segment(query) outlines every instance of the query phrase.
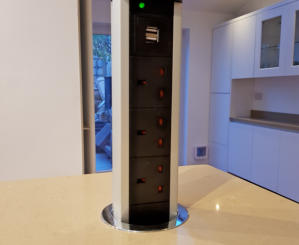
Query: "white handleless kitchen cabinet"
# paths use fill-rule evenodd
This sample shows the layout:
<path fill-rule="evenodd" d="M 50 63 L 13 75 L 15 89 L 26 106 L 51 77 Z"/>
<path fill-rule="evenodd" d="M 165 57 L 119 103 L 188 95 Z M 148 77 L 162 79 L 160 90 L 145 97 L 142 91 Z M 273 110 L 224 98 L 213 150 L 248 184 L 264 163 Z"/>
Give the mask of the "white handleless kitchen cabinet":
<path fill-rule="evenodd" d="M 298 202 L 299 200 L 299 133 L 285 133 L 281 136 L 280 156 L 279 160 L 280 162 L 278 180 L 278 193 L 279 193 Z"/>
<path fill-rule="evenodd" d="M 257 15 L 256 26 L 256 40 L 255 63 L 255 77 L 263 77 L 282 76 L 286 74 L 286 57 L 287 41 L 286 43 L 287 35 L 287 9 L 286 5 L 281 7 L 277 8 L 263 12 Z"/>
<path fill-rule="evenodd" d="M 231 68 L 232 46 L 232 38 L 233 30 L 232 25 L 226 25 L 218 28 L 214 30 L 213 40 L 212 69 L 213 70 L 212 74 L 211 87 L 210 92 L 215 93 L 230 93 L 231 83 Z"/>
<path fill-rule="evenodd" d="M 252 155 L 252 149 L 253 127 L 249 125 L 236 123 L 230 123 L 229 132 L 229 162 L 228 164 L 229 168 L 229 172 L 247 180 L 251 180 L 252 174 L 251 175 Z"/>
<path fill-rule="evenodd" d="M 216 168 L 220 169 L 224 171 L 228 171 L 228 147 L 229 146 L 215 143 L 210 143 L 209 146 L 209 154 L 210 164 Z"/>
<path fill-rule="evenodd" d="M 210 115 L 210 141 L 221 144 L 226 145 L 227 145 L 228 141 L 228 128 L 229 124 L 230 102 L 230 95 L 228 94 L 211 94 Z"/>
<path fill-rule="evenodd" d="M 261 127 L 253 127 L 253 144 L 252 175 L 252 182 L 274 191 L 278 190 L 278 181 L 279 159 L 280 135 L 280 131 L 276 130 L 269 129 Z"/>
<path fill-rule="evenodd" d="M 256 30 L 256 16 L 254 15 L 240 20 L 232 24 L 233 26 L 233 37 L 232 60 L 232 79 L 250 78 L 254 77 L 255 42 Z"/>
<path fill-rule="evenodd" d="M 288 13 L 287 18 L 287 31 L 288 35 L 287 42 L 286 59 L 286 63 L 287 75 L 299 75 L 299 1 L 296 1 L 295 3 L 288 5 L 287 10 Z"/>

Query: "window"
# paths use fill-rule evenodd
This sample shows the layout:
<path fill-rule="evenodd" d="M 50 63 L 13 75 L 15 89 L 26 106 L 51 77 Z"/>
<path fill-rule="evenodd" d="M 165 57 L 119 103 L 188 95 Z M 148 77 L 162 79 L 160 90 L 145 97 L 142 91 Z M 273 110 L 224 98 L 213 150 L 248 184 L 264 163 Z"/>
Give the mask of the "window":
<path fill-rule="evenodd" d="M 95 138 L 96 142 L 96 172 L 112 171 L 112 122 L 111 99 L 111 35 L 97 34 L 93 34 L 93 47 L 94 81 L 94 88 L 95 110 L 95 126 L 96 134 Z"/>

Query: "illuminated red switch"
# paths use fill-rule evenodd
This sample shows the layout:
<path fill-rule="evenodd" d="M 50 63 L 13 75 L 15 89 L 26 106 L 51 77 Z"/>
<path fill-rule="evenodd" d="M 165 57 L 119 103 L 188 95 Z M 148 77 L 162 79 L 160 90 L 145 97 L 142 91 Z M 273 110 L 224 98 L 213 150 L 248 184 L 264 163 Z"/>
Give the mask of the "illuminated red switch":
<path fill-rule="evenodd" d="M 158 173 L 163 173 L 163 165 L 159 165 L 157 168 Z"/>
<path fill-rule="evenodd" d="M 164 118 L 160 117 L 158 119 L 158 125 L 159 127 L 163 127 L 164 125 Z"/>
<path fill-rule="evenodd" d="M 159 193 L 163 192 L 163 186 L 161 185 L 159 185 L 158 188 L 157 188 Z"/>
<path fill-rule="evenodd" d="M 139 130 L 138 129 L 137 134 L 142 136 L 143 135 L 147 135 L 147 131 L 145 130 Z"/>
<path fill-rule="evenodd" d="M 163 147 L 164 143 L 164 142 L 163 138 L 159 138 L 158 141 L 158 147 Z"/>

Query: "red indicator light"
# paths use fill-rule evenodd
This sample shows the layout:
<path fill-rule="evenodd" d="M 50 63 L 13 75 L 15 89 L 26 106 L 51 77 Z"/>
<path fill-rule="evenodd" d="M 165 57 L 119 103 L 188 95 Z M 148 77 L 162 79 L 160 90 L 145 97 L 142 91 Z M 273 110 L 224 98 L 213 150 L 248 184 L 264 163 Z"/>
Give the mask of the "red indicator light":
<path fill-rule="evenodd" d="M 158 141 L 158 145 L 159 147 L 163 147 L 163 145 L 164 143 L 162 138 L 159 138 Z"/>
<path fill-rule="evenodd" d="M 159 193 L 163 192 L 163 186 L 161 185 L 158 186 L 158 191 Z"/>
<path fill-rule="evenodd" d="M 160 99 L 163 99 L 165 95 L 165 93 L 164 89 L 160 89 L 159 94 Z"/>
<path fill-rule="evenodd" d="M 161 128 L 164 124 L 164 119 L 160 117 L 159 119 L 158 117 L 158 124 Z"/>
<path fill-rule="evenodd" d="M 160 76 L 164 76 L 165 74 L 165 69 L 164 68 L 160 68 Z"/>
<path fill-rule="evenodd" d="M 159 173 L 163 173 L 163 166 L 161 165 L 160 164 L 157 168 L 157 169 Z"/>

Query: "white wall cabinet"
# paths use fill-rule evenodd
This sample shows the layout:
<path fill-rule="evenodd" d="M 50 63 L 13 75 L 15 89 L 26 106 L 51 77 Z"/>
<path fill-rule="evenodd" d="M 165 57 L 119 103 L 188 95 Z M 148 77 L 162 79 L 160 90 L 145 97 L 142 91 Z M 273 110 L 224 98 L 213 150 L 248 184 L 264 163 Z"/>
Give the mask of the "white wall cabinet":
<path fill-rule="evenodd" d="M 280 151 L 279 163 L 278 186 L 278 192 L 282 195 L 286 196 L 294 200 L 299 201 L 299 159 L 298 155 L 299 151 L 298 152 L 299 146 L 299 133 L 290 133 L 284 132 L 281 138 Z"/>
<path fill-rule="evenodd" d="M 287 18 L 286 23 L 287 21 L 287 27 L 286 27 L 288 35 L 287 40 L 286 58 L 286 71 L 287 75 L 299 75 L 299 3 L 298 1 L 294 3 L 287 6 Z"/>
<path fill-rule="evenodd" d="M 288 33 L 287 24 L 287 14 L 288 14 L 286 5 L 281 7 L 277 8 L 263 12 L 257 15 L 256 26 L 256 39 L 255 62 L 255 77 L 262 77 L 281 76 L 286 74 L 286 57 L 287 43 L 286 41 Z"/>
<path fill-rule="evenodd" d="M 252 102 L 254 90 L 252 79 L 259 77 L 274 77 L 299 75 L 299 0 L 282 2 L 277 5 L 237 19 L 220 26 L 214 30 L 211 92 L 210 115 L 210 159 L 211 165 L 246 179 L 289 198 L 299 201 L 299 134 L 276 129 L 272 129 L 240 123 L 229 122 L 230 115 L 236 114 L 248 117 L 250 111 L 253 107 Z M 232 82 L 240 91 L 247 89 L 248 98 L 242 98 L 243 104 L 234 104 L 235 109 L 230 112 L 229 105 L 240 101 L 231 96 Z M 240 93 L 234 93 L 233 96 L 241 97 Z"/>
<path fill-rule="evenodd" d="M 214 30 L 213 40 L 212 65 L 212 70 L 213 70 L 211 83 L 211 87 L 210 92 L 215 93 L 230 93 L 231 83 L 231 68 L 232 46 L 232 39 L 233 29 L 231 25 L 226 25 L 221 27 Z"/>
<path fill-rule="evenodd" d="M 233 37 L 232 60 L 232 79 L 250 78 L 254 77 L 255 42 L 256 30 L 256 16 L 255 15 L 242 19 L 233 24 Z"/>
<path fill-rule="evenodd" d="M 277 179 L 279 167 L 279 155 L 280 131 L 259 127 L 254 127 L 253 134 L 253 140 L 252 163 L 252 182 L 257 183 L 257 184 L 274 191 L 278 191 L 278 179 Z"/>
<path fill-rule="evenodd" d="M 229 172 L 230 172 L 240 177 L 248 180 L 252 180 L 252 149 L 253 127 L 249 125 L 236 123 L 230 123 L 229 132 Z"/>
<path fill-rule="evenodd" d="M 232 54 L 232 79 L 237 79 L 259 77 L 290 76 L 299 75 L 299 0 L 295 2 L 283 5 L 276 8 L 268 9 L 259 13 L 243 18 L 227 25 L 225 30 L 231 30 L 226 36 L 232 33 L 233 37 L 233 44 L 231 48 Z M 220 34 L 219 30 L 215 37 Z M 224 26 L 221 31 L 225 31 Z M 220 36 L 225 36 L 223 32 Z M 221 71 L 220 67 L 217 71 Z M 229 27 L 230 25 L 233 30 Z"/>

